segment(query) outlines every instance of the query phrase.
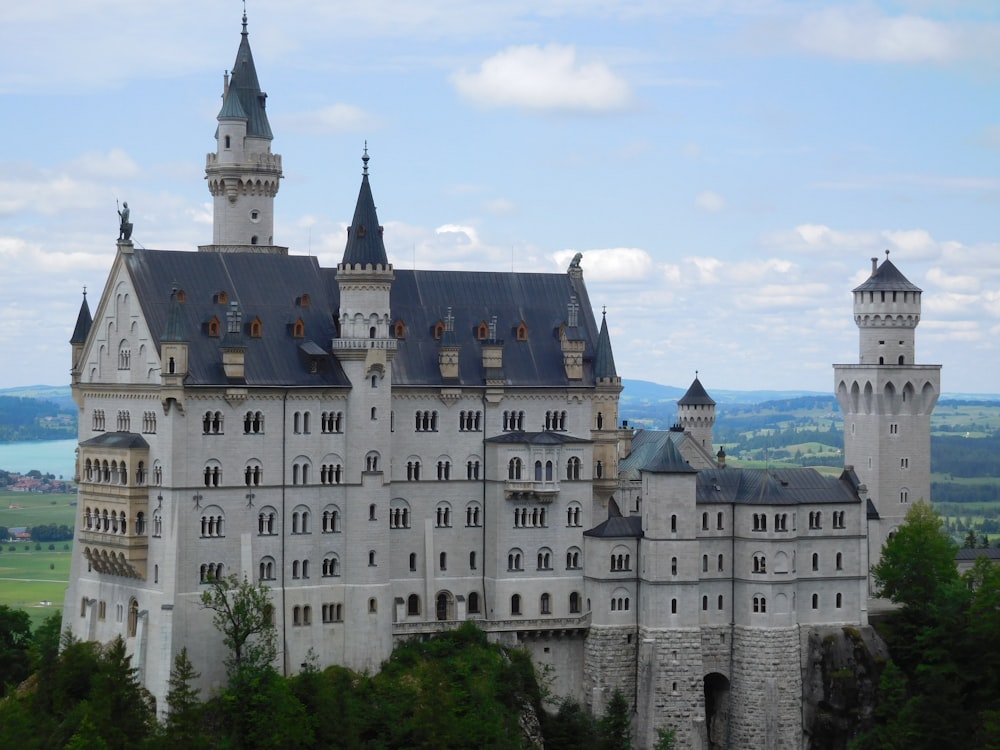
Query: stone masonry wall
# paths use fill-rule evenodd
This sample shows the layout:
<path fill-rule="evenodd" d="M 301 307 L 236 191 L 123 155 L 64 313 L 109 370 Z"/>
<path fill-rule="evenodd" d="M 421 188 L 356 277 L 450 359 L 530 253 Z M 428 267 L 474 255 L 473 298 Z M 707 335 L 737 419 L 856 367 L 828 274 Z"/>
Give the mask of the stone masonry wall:
<path fill-rule="evenodd" d="M 584 665 L 583 676 L 585 704 L 594 715 L 602 716 L 615 689 L 620 689 L 631 705 L 635 694 L 636 659 L 637 637 L 634 627 L 606 626 L 591 626 L 584 647 Z"/>
<path fill-rule="evenodd" d="M 734 632 L 734 656 L 729 703 L 730 733 L 729 747 L 762 750 L 775 750 L 801 747 L 802 742 L 802 680 L 799 662 L 800 640 L 798 627 L 782 628 L 755 628 L 735 627 Z"/>
<path fill-rule="evenodd" d="M 639 696 L 634 734 L 635 748 L 651 748 L 655 745 L 657 728 L 676 728 L 676 747 L 698 750 L 705 747 L 705 716 L 701 633 L 699 629 L 643 629 L 640 633 Z"/>

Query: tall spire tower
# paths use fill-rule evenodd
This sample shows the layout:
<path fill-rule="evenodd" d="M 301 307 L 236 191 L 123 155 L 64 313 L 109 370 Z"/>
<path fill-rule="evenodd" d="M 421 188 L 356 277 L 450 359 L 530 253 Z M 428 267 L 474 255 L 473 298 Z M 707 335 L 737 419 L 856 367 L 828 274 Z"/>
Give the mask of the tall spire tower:
<path fill-rule="evenodd" d="M 214 199 L 213 245 L 201 249 L 207 250 L 237 252 L 271 252 L 286 253 L 287 249 L 274 246 L 274 200 L 282 176 L 280 155 L 271 153 L 272 134 L 266 112 L 266 94 L 261 91 L 248 38 L 247 17 L 243 12 L 241 40 L 232 72 L 224 76 L 223 103 L 217 118 L 217 151 L 207 155 L 206 174 L 209 189 Z"/>
<path fill-rule="evenodd" d="M 860 333 L 859 364 L 834 364 L 836 394 L 844 420 L 844 466 L 852 467 L 863 486 L 862 497 L 870 499 L 879 516 L 869 520 L 869 560 L 872 565 L 879 561 L 883 543 L 902 523 L 911 504 L 920 500 L 930 501 L 930 417 L 940 393 L 940 365 L 917 365 L 915 353 L 915 330 L 920 320 L 922 291 L 905 277 L 887 257 L 881 264 L 873 257 L 871 276 L 853 291 L 854 318 Z"/>

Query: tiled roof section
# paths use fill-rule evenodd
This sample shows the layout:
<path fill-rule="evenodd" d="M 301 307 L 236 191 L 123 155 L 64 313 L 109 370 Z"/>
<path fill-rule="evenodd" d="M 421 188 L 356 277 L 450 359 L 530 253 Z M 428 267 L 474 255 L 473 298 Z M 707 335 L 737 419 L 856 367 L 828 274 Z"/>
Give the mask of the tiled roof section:
<path fill-rule="evenodd" d="M 867 520 L 881 520 L 878 512 L 872 500 L 869 497 L 866 501 L 867 505 L 866 510 L 866 516 Z"/>
<path fill-rule="evenodd" d="M 594 373 L 596 378 L 608 378 L 612 379 L 617 378 L 617 374 L 609 335 L 606 320 L 606 315 L 602 315 L 602 320 L 598 340 L 594 366 Z"/>
<path fill-rule="evenodd" d="M 139 434 L 127 432 L 107 432 L 79 443 L 81 447 L 100 447 L 122 449 L 131 449 L 135 448 L 144 449 L 148 449 L 148 442 Z"/>
<path fill-rule="evenodd" d="M 616 516 L 608 519 L 592 529 L 585 531 L 584 536 L 603 538 L 640 538 L 644 535 L 642 529 L 640 516 L 630 516 L 626 517 Z"/>
<path fill-rule="evenodd" d="M 69 343 L 74 344 L 84 344 L 92 325 L 92 317 L 86 297 L 85 291 L 74 330 Z"/>
<path fill-rule="evenodd" d="M 388 267 L 388 262 L 383 237 L 382 227 L 379 222 L 367 172 L 367 152 L 364 157 L 365 165 L 363 177 L 352 223 L 348 230 L 348 236 L 342 262 L 351 266 L 357 264 Z"/>
<path fill-rule="evenodd" d="M 684 434 L 677 432 L 639 429 L 634 433 L 632 441 L 632 449 L 629 455 L 619 461 L 619 478 L 631 480 L 639 480 L 641 468 L 652 461 L 661 450 L 665 442 L 675 441 L 679 445 L 684 438 Z"/>
<path fill-rule="evenodd" d="M 391 296 L 391 320 L 404 319 L 407 326 L 407 338 L 399 341 L 393 368 L 393 383 L 407 385 L 439 385 L 443 383 L 438 362 L 439 342 L 434 340 L 434 326 L 451 310 L 454 317 L 454 337 L 448 345 L 460 347 L 458 380 L 449 380 L 449 384 L 480 386 L 485 382 L 481 342 L 476 334 L 479 324 L 497 318 L 497 339 L 503 341 L 502 377 L 506 386 L 566 386 L 571 384 L 567 377 L 558 331 L 566 319 L 566 300 L 575 294 L 581 305 L 578 332 L 585 342 L 583 379 L 572 385 L 594 385 L 594 362 L 598 333 L 584 283 L 565 274 L 402 270 L 396 269 Z M 516 341 L 515 329 L 522 320 L 528 329 L 527 341 Z"/>
<path fill-rule="evenodd" d="M 553 445 L 590 443 L 590 440 L 579 438 L 558 432 L 543 431 L 539 432 L 515 431 L 488 438 L 486 442 L 501 444 Z"/>
<path fill-rule="evenodd" d="M 854 489 L 848 477 L 843 474 L 838 478 L 825 476 L 810 468 L 770 469 L 745 469 L 725 468 L 699 471 L 697 486 L 697 503 L 725 503 L 759 505 L 800 505 L 861 503 L 861 499 Z"/>
<path fill-rule="evenodd" d="M 697 375 L 689 388 L 682 398 L 678 400 L 678 405 L 690 406 L 697 405 L 715 405 L 716 403 L 708 394 L 701 383 Z"/>
<path fill-rule="evenodd" d="M 245 15 L 240 44 L 230 77 L 229 93 L 219 114 L 219 118 L 236 116 L 241 108 L 247 120 L 247 136 L 269 139 L 273 138 L 265 110 L 266 96 L 261 90 L 249 42 Z M 236 95 L 239 103 L 228 101 Z"/>
<path fill-rule="evenodd" d="M 228 119 L 247 120 L 248 117 L 240 102 L 240 98 L 237 90 L 231 87 L 224 99 L 223 105 L 217 117 L 218 120 Z"/>
<path fill-rule="evenodd" d="M 652 473 L 696 473 L 695 469 L 690 466 L 682 456 L 672 440 L 664 440 L 660 449 L 645 465 L 640 466 L 641 471 Z"/>
<path fill-rule="evenodd" d="M 213 253 L 162 251 L 138 248 L 124 260 L 151 331 L 166 331 L 171 309 L 169 294 L 172 280 L 184 294 L 184 302 L 176 302 L 176 321 L 170 326 L 184 332 L 189 342 L 187 386 L 226 384 L 219 339 L 204 335 L 205 326 L 213 316 L 224 319 L 228 308 L 216 302 L 216 294 L 223 289 L 230 300 L 237 300 L 243 315 L 246 383 L 253 386 L 349 386 L 348 380 L 337 360 L 331 355 L 317 365 L 313 374 L 298 350 L 302 340 L 291 335 L 290 325 L 301 316 L 307 338 L 327 346 L 335 333 L 331 312 L 339 307 L 332 272 L 321 270 L 315 257 L 243 253 Z M 244 335 L 255 317 L 261 320 L 262 330 L 260 338 Z M 294 300 L 309 293 L 312 303 L 309 307 L 297 307 Z"/>
<path fill-rule="evenodd" d="M 907 279 L 887 257 L 878 267 L 876 271 L 863 283 L 854 289 L 853 292 L 868 291 L 906 291 L 921 292 L 922 290 Z"/>

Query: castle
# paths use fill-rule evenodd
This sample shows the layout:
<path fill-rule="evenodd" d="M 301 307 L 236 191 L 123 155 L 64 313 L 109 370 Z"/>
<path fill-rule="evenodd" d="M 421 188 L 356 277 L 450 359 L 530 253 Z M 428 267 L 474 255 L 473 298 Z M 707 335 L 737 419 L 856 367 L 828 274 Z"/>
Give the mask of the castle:
<path fill-rule="evenodd" d="M 836 392 L 845 416 L 845 472 L 830 478 L 810 469 L 735 470 L 711 444 L 716 405 L 697 378 L 678 405 L 678 425 L 668 432 L 636 431 L 619 422 L 619 380 L 606 321 L 595 319 L 578 258 L 564 273 L 477 273 L 394 269 L 387 257 L 364 153 L 359 195 L 340 264 L 331 269 L 273 243 L 274 203 L 282 174 L 252 56 L 245 16 L 236 62 L 225 84 L 214 151 L 207 156 L 206 175 L 215 206 L 213 241 L 194 252 L 147 250 L 122 238 L 93 317 L 85 296 L 72 338 L 72 390 L 79 409 L 79 515 L 63 627 L 78 637 L 102 641 L 123 635 L 143 683 L 163 706 L 174 656 L 185 646 L 207 690 L 222 683 L 221 639 L 199 599 L 214 578 L 232 573 L 265 583 L 272 591 L 282 673 L 293 674 L 308 660 L 376 671 L 397 642 L 475 621 L 497 641 L 524 646 L 550 672 L 555 694 L 575 697 L 600 713 L 613 690 L 621 689 L 635 705 L 637 746 L 650 747 L 658 727 L 676 726 L 681 748 L 801 746 L 804 643 L 817 628 L 867 624 L 868 566 L 912 499 L 929 496 L 929 415 L 939 390 L 939 367 L 914 365 L 914 332 L 920 313 L 920 292 L 886 259 L 855 292 L 855 316 L 861 331 L 861 363 L 836 366 Z"/>

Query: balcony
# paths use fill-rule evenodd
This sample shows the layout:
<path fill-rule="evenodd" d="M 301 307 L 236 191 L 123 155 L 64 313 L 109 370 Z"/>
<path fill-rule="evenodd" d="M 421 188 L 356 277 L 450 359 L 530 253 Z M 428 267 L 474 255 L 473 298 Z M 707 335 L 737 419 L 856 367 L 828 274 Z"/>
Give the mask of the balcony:
<path fill-rule="evenodd" d="M 575 617 L 513 618 L 498 620 L 480 619 L 474 616 L 467 618 L 486 633 L 516 632 L 520 638 L 529 637 L 558 637 L 583 634 L 590 628 L 590 613 Z M 428 621 L 410 621 L 393 623 L 393 636 L 410 637 L 415 635 L 441 633 L 456 629 L 462 625 L 464 621 L 452 620 L 441 621 L 432 620 Z"/>
<path fill-rule="evenodd" d="M 559 483 L 555 481 L 537 481 L 513 480 L 507 479 L 504 486 L 506 500 L 529 501 L 543 503 L 551 503 L 559 493 Z"/>

